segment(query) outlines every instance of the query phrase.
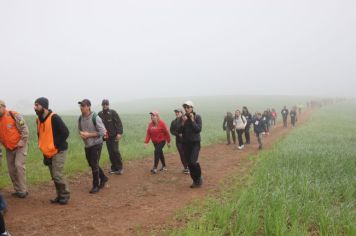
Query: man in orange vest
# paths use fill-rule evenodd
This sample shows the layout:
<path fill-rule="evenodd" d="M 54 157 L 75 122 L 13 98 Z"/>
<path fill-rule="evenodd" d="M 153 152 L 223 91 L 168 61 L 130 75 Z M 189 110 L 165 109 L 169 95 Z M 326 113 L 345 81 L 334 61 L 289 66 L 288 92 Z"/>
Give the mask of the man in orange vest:
<path fill-rule="evenodd" d="M 50 201 L 51 203 L 64 205 L 68 203 L 70 196 L 68 185 L 64 177 L 63 172 L 64 165 L 67 154 L 68 144 L 66 141 L 69 135 L 69 130 L 59 115 L 55 114 L 49 108 L 48 110 L 49 103 L 48 99 L 44 97 L 39 97 L 34 104 L 34 109 L 38 117 L 36 121 L 37 125 L 38 145 L 43 154 L 44 158 L 43 161 L 44 165 L 48 166 L 52 179 L 54 182 L 57 194 L 56 198 Z"/>
<path fill-rule="evenodd" d="M 5 102 L 0 100 L 0 143 L 5 147 L 7 160 L 8 170 L 15 191 L 12 195 L 20 198 L 24 198 L 28 195 L 26 183 L 25 162 L 27 154 L 28 147 L 28 143 L 29 131 L 24 119 L 22 115 L 14 111 L 8 111 L 6 108 Z"/>

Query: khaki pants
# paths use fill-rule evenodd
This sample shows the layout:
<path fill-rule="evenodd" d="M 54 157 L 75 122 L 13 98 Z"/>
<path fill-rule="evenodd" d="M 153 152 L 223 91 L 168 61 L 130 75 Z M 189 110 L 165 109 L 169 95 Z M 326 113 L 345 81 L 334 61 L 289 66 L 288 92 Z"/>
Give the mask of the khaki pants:
<path fill-rule="evenodd" d="M 13 185 L 15 191 L 23 193 L 27 192 L 26 179 L 26 173 L 25 162 L 27 155 L 28 146 L 26 142 L 23 147 L 14 149 L 15 150 L 10 150 L 6 149 L 6 153 L 8 169 L 9 175 L 12 181 Z"/>
<path fill-rule="evenodd" d="M 61 151 L 51 158 L 51 163 L 48 165 L 51 176 L 53 181 L 54 181 L 56 188 L 57 196 L 62 197 L 68 197 L 70 193 L 69 190 L 68 184 L 65 179 L 63 174 L 63 170 L 67 152 L 65 151 Z"/>

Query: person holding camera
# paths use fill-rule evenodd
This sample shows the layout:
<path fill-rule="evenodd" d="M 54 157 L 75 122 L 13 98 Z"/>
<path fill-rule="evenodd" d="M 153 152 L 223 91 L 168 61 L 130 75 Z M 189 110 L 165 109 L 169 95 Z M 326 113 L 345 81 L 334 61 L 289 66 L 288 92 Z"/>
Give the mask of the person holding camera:
<path fill-rule="evenodd" d="M 108 133 L 108 137 L 105 139 L 108 152 L 111 163 L 111 169 L 109 173 L 119 175 L 123 174 L 123 166 L 121 154 L 119 148 L 119 142 L 122 136 L 123 132 L 123 126 L 120 118 L 118 114 L 115 110 L 109 108 L 109 100 L 105 98 L 102 102 L 102 110 L 98 114 L 102 120 Z"/>
<path fill-rule="evenodd" d="M 55 114 L 52 110 L 48 109 L 49 103 L 48 99 L 44 97 L 39 97 L 34 104 L 34 109 L 38 117 L 36 120 L 37 127 L 38 143 L 39 148 L 43 154 L 44 159 L 43 160 L 44 165 L 48 166 L 52 179 L 55 185 L 57 196 L 49 202 L 56 203 L 63 205 L 67 204 L 70 197 L 70 194 L 68 184 L 64 177 L 63 171 L 64 165 L 66 159 L 68 146 L 67 139 L 69 135 L 69 130 L 59 115 Z"/>
<path fill-rule="evenodd" d="M 91 103 L 89 99 L 84 99 L 77 104 L 80 104 L 81 116 L 79 117 L 78 124 L 79 134 L 84 142 L 85 146 L 85 153 L 88 163 L 92 170 L 93 182 L 92 189 L 88 192 L 92 194 L 98 193 L 100 189 L 104 187 L 106 182 L 108 181 L 108 177 L 104 173 L 102 169 L 99 165 L 103 141 L 106 131 L 105 127 L 100 117 L 96 113 L 91 111 Z"/>
<path fill-rule="evenodd" d="M 202 129 L 202 120 L 200 115 L 196 114 L 193 110 L 194 105 L 192 101 L 187 101 L 183 103 L 183 107 L 186 115 L 182 116 L 182 120 L 178 129 L 178 132 L 182 134 L 182 140 L 183 144 L 184 154 L 188 163 L 188 169 L 189 167 L 191 177 L 193 181 L 191 188 L 197 188 L 201 187 L 203 183 L 201 167 L 198 161 L 199 154 L 201 146 L 201 138 L 200 133 Z"/>

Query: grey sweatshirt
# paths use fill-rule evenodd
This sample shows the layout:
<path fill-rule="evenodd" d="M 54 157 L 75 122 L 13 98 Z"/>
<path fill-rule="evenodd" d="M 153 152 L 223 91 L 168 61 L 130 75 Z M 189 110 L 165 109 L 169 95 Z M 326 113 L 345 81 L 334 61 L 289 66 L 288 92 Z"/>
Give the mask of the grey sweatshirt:
<path fill-rule="evenodd" d="M 99 136 L 97 137 L 89 138 L 85 140 L 83 140 L 86 148 L 88 148 L 98 144 L 102 144 L 103 142 L 103 136 L 105 135 L 106 131 L 105 127 L 101 119 L 97 114 L 96 119 L 96 127 L 94 124 L 92 120 L 93 112 L 91 112 L 91 113 L 88 117 L 84 117 L 83 115 L 80 116 L 78 124 L 79 131 L 94 132 L 98 132 Z"/>

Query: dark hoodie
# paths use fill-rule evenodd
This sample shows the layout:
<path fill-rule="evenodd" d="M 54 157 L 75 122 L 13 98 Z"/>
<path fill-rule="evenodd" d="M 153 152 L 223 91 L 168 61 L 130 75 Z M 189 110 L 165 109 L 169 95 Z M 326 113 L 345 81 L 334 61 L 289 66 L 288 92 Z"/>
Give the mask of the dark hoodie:
<path fill-rule="evenodd" d="M 68 149 L 68 145 L 67 141 L 66 141 L 69 135 L 69 131 L 67 127 L 59 115 L 55 114 L 52 117 L 51 123 L 52 123 L 53 138 L 55 147 L 60 151 L 64 151 Z M 52 112 L 53 111 L 49 110 L 49 114 L 44 118 L 41 117 L 43 116 L 38 116 L 39 121 L 42 123 L 46 121 L 46 120 Z"/>
<path fill-rule="evenodd" d="M 200 133 L 202 129 L 202 121 L 201 116 L 193 112 L 194 116 L 195 116 L 195 120 L 194 122 L 189 118 L 185 121 L 184 125 L 183 123 L 179 124 L 178 130 L 180 130 L 178 132 L 182 134 L 183 139 L 183 143 L 196 142 L 200 142 L 201 140 Z"/>

